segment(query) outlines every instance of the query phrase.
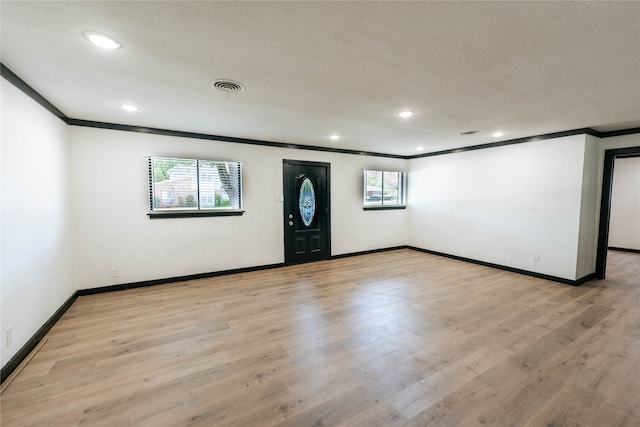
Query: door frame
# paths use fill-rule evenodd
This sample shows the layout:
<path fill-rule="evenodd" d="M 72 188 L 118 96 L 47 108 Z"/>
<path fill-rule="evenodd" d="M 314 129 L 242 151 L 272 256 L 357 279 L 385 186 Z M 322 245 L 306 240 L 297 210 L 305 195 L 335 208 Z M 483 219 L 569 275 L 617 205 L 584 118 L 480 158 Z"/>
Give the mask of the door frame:
<path fill-rule="evenodd" d="M 611 202 L 613 183 L 613 176 L 615 160 L 619 158 L 637 157 L 640 156 L 640 146 L 631 147 L 605 150 L 601 199 L 596 262 L 596 270 L 595 274 L 598 279 L 604 279 L 606 274 L 606 267 L 608 244 L 610 222 Z"/>
<path fill-rule="evenodd" d="M 283 198 L 285 197 L 287 185 L 285 169 L 287 165 L 298 166 L 324 167 L 326 170 L 326 231 L 326 256 L 321 260 L 326 260 L 331 258 L 331 184 L 331 163 L 323 162 L 288 159 L 283 159 Z M 287 202 L 285 198 L 283 205 L 282 213 L 283 227 L 283 242 L 284 264 L 287 265 L 293 265 L 298 263 L 287 262 L 287 241 L 286 237 L 289 218 L 287 217 L 286 206 Z"/>

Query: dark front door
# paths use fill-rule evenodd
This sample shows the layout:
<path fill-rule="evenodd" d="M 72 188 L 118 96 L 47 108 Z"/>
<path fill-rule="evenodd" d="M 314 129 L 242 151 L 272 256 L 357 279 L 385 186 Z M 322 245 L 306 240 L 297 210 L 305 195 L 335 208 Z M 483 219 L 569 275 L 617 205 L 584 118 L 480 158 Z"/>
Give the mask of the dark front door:
<path fill-rule="evenodd" d="M 330 164 L 326 163 L 284 160 L 284 190 L 285 264 L 291 264 L 328 259 L 330 254 L 330 225 L 329 192 Z"/>

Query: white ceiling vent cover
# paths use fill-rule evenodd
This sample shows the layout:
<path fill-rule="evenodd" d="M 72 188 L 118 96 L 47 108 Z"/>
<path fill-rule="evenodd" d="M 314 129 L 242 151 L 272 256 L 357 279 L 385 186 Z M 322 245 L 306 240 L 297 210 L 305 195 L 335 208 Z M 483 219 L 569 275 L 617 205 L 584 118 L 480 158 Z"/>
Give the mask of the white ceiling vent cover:
<path fill-rule="evenodd" d="M 243 85 L 238 82 L 232 80 L 224 79 L 218 79 L 220 80 L 215 80 L 210 83 L 212 87 L 226 93 L 238 93 L 244 90 Z"/>

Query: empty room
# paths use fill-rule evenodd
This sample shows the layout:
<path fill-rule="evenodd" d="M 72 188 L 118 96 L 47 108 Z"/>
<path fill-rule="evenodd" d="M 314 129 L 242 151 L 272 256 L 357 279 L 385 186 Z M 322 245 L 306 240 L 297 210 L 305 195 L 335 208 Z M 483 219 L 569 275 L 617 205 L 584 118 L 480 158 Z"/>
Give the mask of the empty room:
<path fill-rule="evenodd" d="M 1 37 L 0 426 L 16 426 L 640 426 L 640 27 L 640 2 L 16 1 L 0 1 Z"/>

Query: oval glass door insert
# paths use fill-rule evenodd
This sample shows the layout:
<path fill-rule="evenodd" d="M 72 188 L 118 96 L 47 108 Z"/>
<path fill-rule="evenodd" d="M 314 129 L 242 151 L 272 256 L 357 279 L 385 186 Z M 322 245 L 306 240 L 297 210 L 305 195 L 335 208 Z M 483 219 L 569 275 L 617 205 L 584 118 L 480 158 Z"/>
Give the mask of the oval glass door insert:
<path fill-rule="evenodd" d="M 315 213 L 316 203 L 316 199 L 314 187 L 313 183 L 307 176 L 302 182 L 300 187 L 299 196 L 299 208 L 302 220 L 305 226 L 310 226 L 313 221 Z"/>

